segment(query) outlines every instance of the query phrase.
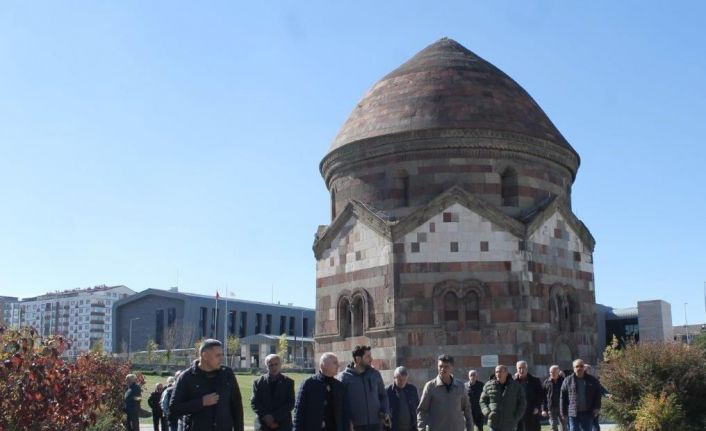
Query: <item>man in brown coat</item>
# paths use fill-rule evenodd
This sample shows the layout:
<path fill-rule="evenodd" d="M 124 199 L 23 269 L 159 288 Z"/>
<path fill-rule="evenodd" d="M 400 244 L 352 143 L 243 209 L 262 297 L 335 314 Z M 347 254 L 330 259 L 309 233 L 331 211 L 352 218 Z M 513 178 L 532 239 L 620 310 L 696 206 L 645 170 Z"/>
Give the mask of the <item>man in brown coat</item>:
<path fill-rule="evenodd" d="M 420 402 L 417 411 L 417 424 L 419 431 L 472 431 L 473 425 L 471 406 L 463 384 L 460 380 L 453 379 L 453 358 L 448 355 L 440 355 L 437 362 L 438 376 L 425 384 Z"/>

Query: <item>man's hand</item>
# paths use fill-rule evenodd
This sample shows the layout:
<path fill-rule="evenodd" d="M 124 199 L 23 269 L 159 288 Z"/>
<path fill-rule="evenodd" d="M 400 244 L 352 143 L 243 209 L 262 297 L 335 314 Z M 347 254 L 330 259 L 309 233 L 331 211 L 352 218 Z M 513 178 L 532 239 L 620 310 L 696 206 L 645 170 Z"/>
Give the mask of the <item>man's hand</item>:
<path fill-rule="evenodd" d="M 212 406 L 213 405 L 217 404 L 219 399 L 219 395 L 218 394 L 214 392 L 203 396 L 202 399 L 202 403 L 204 407 Z"/>
<path fill-rule="evenodd" d="M 277 429 L 279 425 L 277 423 L 272 415 L 268 414 L 268 415 L 263 416 L 262 420 L 269 429 Z"/>
<path fill-rule="evenodd" d="M 388 428 L 390 428 L 392 427 L 390 415 L 385 414 L 384 418 L 383 419 L 383 425 Z"/>
<path fill-rule="evenodd" d="M 541 414 L 544 417 L 548 417 L 548 412 L 546 411 L 542 411 Z"/>
<path fill-rule="evenodd" d="M 491 412 L 490 412 L 488 416 L 488 420 L 492 420 L 497 416 L 497 412 L 493 411 Z"/>
<path fill-rule="evenodd" d="M 533 410 L 533 414 L 535 415 L 539 414 L 539 410 L 540 409 L 536 408 L 534 409 Z"/>

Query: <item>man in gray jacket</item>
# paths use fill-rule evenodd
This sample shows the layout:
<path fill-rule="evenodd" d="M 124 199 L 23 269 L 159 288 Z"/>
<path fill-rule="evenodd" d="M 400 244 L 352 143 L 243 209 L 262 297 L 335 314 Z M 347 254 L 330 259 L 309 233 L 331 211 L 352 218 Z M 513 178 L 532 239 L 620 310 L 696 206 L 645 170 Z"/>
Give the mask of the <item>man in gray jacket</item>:
<path fill-rule="evenodd" d="M 505 365 L 498 365 L 495 369 L 495 379 L 489 380 L 484 386 L 480 401 L 481 410 L 488 419 L 488 424 L 491 431 L 515 431 L 519 422 L 524 417 L 526 406 L 526 402 L 524 390 L 516 381 L 511 378 Z"/>
<path fill-rule="evenodd" d="M 437 360 L 438 376 L 425 384 L 420 402 L 417 411 L 417 424 L 419 431 L 472 431 L 473 427 L 472 411 L 470 402 L 462 382 L 453 378 L 453 368 L 454 362 L 452 357 L 448 355 L 440 355 Z"/>
<path fill-rule="evenodd" d="M 336 377 L 344 384 L 346 403 L 344 407 L 355 431 L 381 431 L 383 425 L 387 427 L 391 426 L 389 403 L 386 389 L 380 373 L 371 366 L 372 362 L 371 346 L 356 346 L 353 350 L 353 362 Z"/>

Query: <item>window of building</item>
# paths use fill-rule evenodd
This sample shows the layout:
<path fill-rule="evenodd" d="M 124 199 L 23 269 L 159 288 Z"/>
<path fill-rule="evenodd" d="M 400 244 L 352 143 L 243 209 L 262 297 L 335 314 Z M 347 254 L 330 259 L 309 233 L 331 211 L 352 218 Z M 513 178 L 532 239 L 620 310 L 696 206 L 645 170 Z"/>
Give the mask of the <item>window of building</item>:
<path fill-rule="evenodd" d="M 202 337 L 206 337 L 207 331 L 207 323 L 208 311 L 207 307 L 200 307 L 200 318 L 199 322 L 200 336 Z"/>
<path fill-rule="evenodd" d="M 403 171 L 401 175 L 402 195 L 402 206 L 406 207 L 410 205 L 410 178 L 407 172 Z"/>
<path fill-rule="evenodd" d="M 444 296 L 443 305 L 444 303 L 444 320 L 446 328 L 452 330 L 458 330 L 459 310 L 459 303 L 457 295 L 453 292 L 447 292 Z"/>
<path fill-rule="evenodd" d="M 474 292 L 470 292 L 466 295 L 465 306 L 466 310 L 465 311 L 466 315 L 465 318 L 466 324 L 466 328 L 475 330 L 479 329 L 479 299 L 478 295 Z"/>
<path fill-rule="evenodd" d="M 519 203 L 519 198 L 518 177 L 515 169 L 507 167 L 501 176 L 501 192 L 502 204 L 503 206 L 516 207 Z"/>
<path fill-rule="evenodd" d="M 229 314 L 228 331 L 230 335 L 234 335 L 236 330 L 237 318 L 237 312 L 233 310 L 234 311 L 229 311 Z"/>
<path fill-rule="evenodd" d="M 295 322 L 295 317 L 291 316 L 289 318 L 289 335 L 295 335 L 295 327 L 296 329 Z"/>
<path fill-rule="evenodd" d="M 272 316 L 271 314 L 267 314 L 266 316 L 265 329 L 265 333 L 268 334 L 272 334 Z"/>
<path fill-rule="evenodd" d="M 351 306 L 348 298 L 344 298 L 339 302 L 338 311 L 338 319 L 339 333 L 342 337 L 346 338 L 351 336 L 351 328 L 352 324 L 351 315 Z"/>
<path fill-rule="evenodd" d="M 255 333 L 256 334 L 258 334 L 262 332 L 262 314 L 260 313 L 256 313 Z"/>
<path fill-rule="evenodd" d="M 155 331 L 155 341 L 158 345 L 162 345 L 163 341 L 164 331 L 164 309 L 157 309 L 155 317 L 156 322 Z"/>
<path fill-rule="evenodd" d="M 336 215 L 336 194 L 334 189 L 332 187 L 331 192 L 331 218 L 332 220 L 335 219 Z"/>
<path fill-rule="evenodd" d="M 360 336 L 364 335 L 364 305 L 363 300 L 361 296 L 354 296 L 352 304 L 352 336 Z"/>
<path fill-rule="evenodd" d="M 303 321 L 303 336 L 305 337 L 309 336 L 308 322 L 308 318 L 304 316 Z"/>
<path fill-rule="evenodd" d="M 279 335 L 284 334 L 287 332 L 286 327 L 286 316 L 280 316 L 280 326 Z"/>
<path fill-rule="evenodd" d="M 241 338 L 246 336 L 247 330 L 247 312 L 244 312 L 244 311 L 240 313 L 240 320 L 239 337 Z"/>
<path fill-rule="evenodd" d="M 176 308 L 168 308 L 167 313 L 167 326 L 171 329 L 174 325 L 176 320 Z"/>

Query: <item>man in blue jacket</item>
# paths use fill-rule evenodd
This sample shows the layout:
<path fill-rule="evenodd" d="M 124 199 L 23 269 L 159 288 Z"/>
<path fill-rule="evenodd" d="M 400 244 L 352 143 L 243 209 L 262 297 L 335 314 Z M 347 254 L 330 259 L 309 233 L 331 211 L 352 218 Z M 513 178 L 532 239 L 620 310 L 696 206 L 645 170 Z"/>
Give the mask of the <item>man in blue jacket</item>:
<path fill-rule="evenodd" d="M 294 408 L 294 416 L 293 431 L 348 431 L 348 423 L 345 418 L 344 399 L 344 393 L 343 384 L 335 378 L 338 368 L 338 360 L 335 354 L 329 352 L 322 354 L 319 363 L 319 372 L 305 380 L 300 386 Z"/>
<path fill-rule="evenodd" d="M 347 400 L 346 405 L 347 415 L 351 422 L 355 431 L 380 431 L 383 425 L 389 427 L 391 423 L 387 393 L 380 373 L 371 366 L 372 362 L 371 346 L 354 346 L 352 354 L 353 362 L 342 372 L 336 377 L 343 383 Z"/>
<path fill-rule="evenodd" d="M 401 366 L 394 369 L 394 383 L 387 387 L 387 392 L 391 413 L 391 431 L 417 431 L 416 420 L 416 410 L 419 403 L 419 397 L 417 389 L 414 385 L 407 383 L 408 379 L 408 372 L 405 367 Z"/>

